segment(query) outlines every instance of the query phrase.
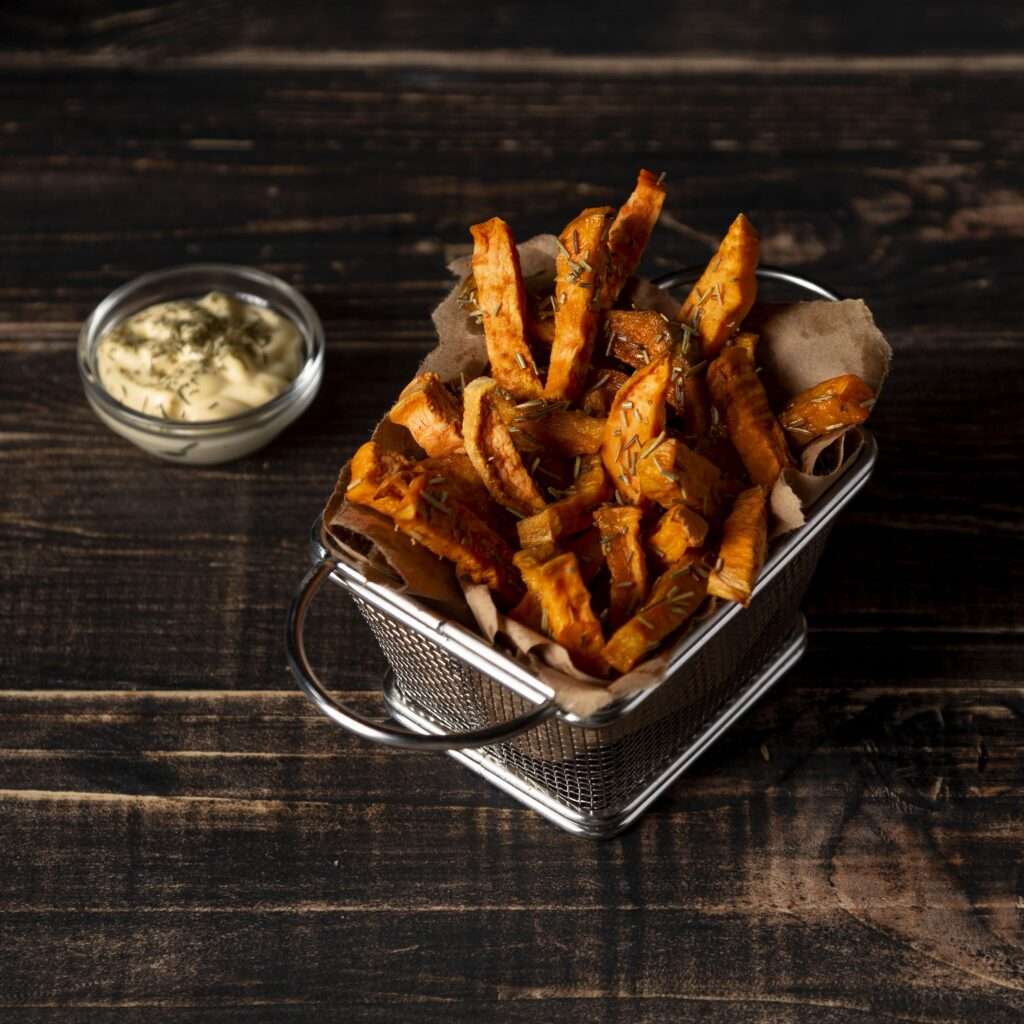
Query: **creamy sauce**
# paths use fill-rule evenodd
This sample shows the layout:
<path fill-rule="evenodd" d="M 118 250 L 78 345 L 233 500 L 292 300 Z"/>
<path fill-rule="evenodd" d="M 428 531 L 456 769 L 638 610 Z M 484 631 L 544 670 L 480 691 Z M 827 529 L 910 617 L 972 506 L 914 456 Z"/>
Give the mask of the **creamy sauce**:
<path fill-rule="evenodd" d="M 215 291 L 197 300 L 178 300 L 149 306 L 118 324 L 104 335 L 97 348 L 97 366 L 103 386 L 114 397 L 131 408 L 150 415 L 178 421 L 208 421 L 228 418 L 265 404 L 285 390 L 297 376 L 303 364 L 303 341 L 292 321 L 268 309 Z"/>

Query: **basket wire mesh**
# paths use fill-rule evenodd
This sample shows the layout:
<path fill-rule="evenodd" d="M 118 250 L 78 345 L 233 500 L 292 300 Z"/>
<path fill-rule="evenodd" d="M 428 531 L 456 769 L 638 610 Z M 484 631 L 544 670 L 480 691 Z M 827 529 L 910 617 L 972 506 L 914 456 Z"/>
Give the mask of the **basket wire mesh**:
<path fill-rule="evenodd" d="M 797 626 L 799 605 L 828 532 L 824 530 L 816 544 L 810 545 L 780 575 L 775 585 L 743 614 L 736 615 L 712 643 L 705 644 L 636 711 L 593 729 L 552 718 L 514 739 L 476 751 L 476 765 L 499 767 L 525 790 L 543 795 L 577 825 L 593 831 L 615 830 L 624 811 L 687 748 L 727 705 L 773 667 Z M 393 672 L 387 694 L 392 713 L 438 733 L 455 733 L 511 718 L 526 710 L 527 701 L 391 619 L 356 596 L 355 601 L 388 660 Z"/>
<path fill-rule="evenodd" d="M 663 680 L 656 687 L 628 697 L 587 720 L 562 712 L 541 719 L 529 729 L 470 751 L 454 749 L 450 752 L 468 766 L 572 833 L 609 837 L 626 826 L 800 656 L 807 632 L 799 608 L 839 511 L 865 483 L 873 466 L 877 447 L 867 432 L 860 452 L 828 494 L 821 498 L 803 527 L 774 546 L 749 608 L 721 607 L 694 636 L 681 640 Z M 465 630 L 448 626 L 409 597 L 382 598 L 379 585 L 368 584 L 352 567 L 339 566 L 330 578 L 349 592 L 391 667 L 384 695 L 393 717 L 409 728 L 458 749 L 462 736 L 524 718 L 552 691 L 537 677 L 532 692 L 519 683 L 525 670 L 513 657 L 491 647 L 482 661 Z"/>

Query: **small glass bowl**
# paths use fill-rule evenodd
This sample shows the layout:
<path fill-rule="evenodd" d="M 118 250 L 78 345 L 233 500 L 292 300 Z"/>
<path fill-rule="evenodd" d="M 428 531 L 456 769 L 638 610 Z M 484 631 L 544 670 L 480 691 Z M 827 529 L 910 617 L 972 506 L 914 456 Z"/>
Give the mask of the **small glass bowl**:
<path fill-rule="evenodd" d="M 167 269 L 138 277 L 115 290 L 96 307 L 81 328 L 78 344 L 78 362 L 86 397 L 98 417 L 115 432 L 152 455 L 171 461 L 210 465 L 238 459 L 264 446 L 308 408 L 319 390 L 323 375 L 325 342 L 321 320 L 311 305 L 297 290 L 275 276 L 248 267 L 225 264 L 195 264 Z M 153 304 L 178 299 L 199 297 L 211 291 L 222 291 L 248 303 L 269 308 L 292 321 L 303 340 L 304 356 L 301 370 L 289 387 L 269 402 L 233 417 L 205 422 L 184 422 L 153 416 L 126 406 L 105 389 L 96 366 L 96 349 L 102 337 L 120 321 Z"/>

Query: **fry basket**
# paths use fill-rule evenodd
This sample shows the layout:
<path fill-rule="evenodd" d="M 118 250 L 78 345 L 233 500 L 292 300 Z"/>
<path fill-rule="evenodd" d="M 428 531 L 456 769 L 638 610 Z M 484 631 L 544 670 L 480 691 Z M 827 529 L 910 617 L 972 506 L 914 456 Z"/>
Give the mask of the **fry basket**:
<path fill-rule="evenodd" d="M 357 565 L 334 558 L 320 542 L 321 524 L 313 526 L 313 564 L 292 600 L 287 626 L 288 663 L 298 684 L 315 705 L 335 723 L 366 740 L 407 749 L 445 752 L 530 808 L 571 833 L 605 839 L 625 829 L 797 661 L 806 647 L 807 628 L 799 607 L 839 512 L 868 481 L 878 452 L 873 436 L 863 431 L 863 444 L 830 488 L 809 508 L 805 525 L 773 542 L 748 609 L 727 603 L 685 633 L 675 645 L 660 683 L 622 698 L 594 715 L 582 718 L 557 707 L 552 690 L 527 663 L 391 587 L 367 580 Z M 304 650 L 304 624 L 310 603 L 328 579 L 349 593 L 391 665 L 381 689 L 392 722 L 380 724 L 336 702 L 319 680 Z M 815 298 L 837 298 L 821 286 L 788 273 L 762 268 L 758 276 Z M 670 289 L 697 276 L 682 270 L 655 283 Z"/>

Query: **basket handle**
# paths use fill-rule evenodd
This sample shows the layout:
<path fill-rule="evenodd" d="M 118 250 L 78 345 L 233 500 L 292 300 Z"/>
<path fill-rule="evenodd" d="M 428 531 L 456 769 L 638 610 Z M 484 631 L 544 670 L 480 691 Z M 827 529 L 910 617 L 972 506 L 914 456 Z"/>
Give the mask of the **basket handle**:
<path fill-rule="evenodd" d="M 321 712 L 335 723 L 360 738 L 388 746 L 421 751 L 444 751 L 487 746 L 507 740 L 536 726 L 556 712 L 554 700 L 550 698 L 521 715 L 501 723 L 463 732 L 438 735 L 413 732 L 400 727 L 375 723 L 330 698 L 309 662 L 304 645 L 304 629 L 306 614 L 314 597 L 335 569 L 337 562 L 325 558 L 312 568 L 303 579 L 291 603 L 286 628 L 286 643 L 289 668 L 298 686 Z"/>

